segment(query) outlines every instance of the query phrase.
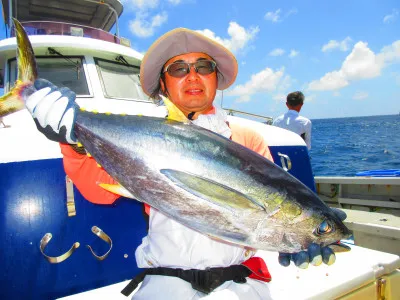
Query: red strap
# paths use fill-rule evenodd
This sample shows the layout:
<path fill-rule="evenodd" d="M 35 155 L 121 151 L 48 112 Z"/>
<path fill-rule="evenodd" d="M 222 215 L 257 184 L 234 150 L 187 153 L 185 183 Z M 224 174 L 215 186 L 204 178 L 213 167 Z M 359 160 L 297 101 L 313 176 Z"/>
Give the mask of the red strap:
<path fill-rule="evenodd" d="M 150 206 L 148 204 L 144 203 L 145 211 L 146 214 L 149 215 L 150 215 Z"/>
<path fill-rule="evenodd" d="M 253 272 L 249 277 L 250 278 L 266 282 L 270 282 L 272 278 L 266 264 L 262 258 L 258 257 L 252 257 L 241 264 L 245 266 Z"/>

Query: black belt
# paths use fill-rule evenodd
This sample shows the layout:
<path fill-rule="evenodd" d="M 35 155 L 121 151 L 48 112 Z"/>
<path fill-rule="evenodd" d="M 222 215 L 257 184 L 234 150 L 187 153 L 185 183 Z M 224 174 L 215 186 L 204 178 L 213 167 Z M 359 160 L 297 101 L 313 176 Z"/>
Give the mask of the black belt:
<path fill-rule="evenodd" d="M 125 288 L 121 292 L 123 295 L 128 296 L 134 291 L 140 282 L 142 282 L 146 275 L 157 275 L 177 277 L 191 283 L 193 289 L 197 290 L 206 294 L 208 294 L 216 288 L 224 283 L 224 282 L 232 280 L 237 283 L 246 283 L 246 279 L 252 272 L 250 269 L 243 265 L 233 265 L 228 267 L 224 267 L 208 268 L 204 270 L 192 269 L 187 270 L 161 267 L 155 268 L 150 268 L 146 269 L 141 273 L 133 278 Z"/>

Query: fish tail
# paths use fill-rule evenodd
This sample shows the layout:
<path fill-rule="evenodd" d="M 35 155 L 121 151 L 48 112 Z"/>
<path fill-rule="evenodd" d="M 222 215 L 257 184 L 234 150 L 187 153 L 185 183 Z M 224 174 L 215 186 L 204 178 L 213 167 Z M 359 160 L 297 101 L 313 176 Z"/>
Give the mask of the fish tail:
<path fill-rule="evenodd" d="M 25 107 L 24 100 L 28 95 L 32 93 L 32 88 L 34 80 L 37 78 L 37 66 L 32 46 L 26 33 L 23 27 L 19 21 L 13 18 L 15 28 L 17 43 L 17 59 L 18 77 L 12 89 L 6 94 L 0 98 L 0 118 L 23 109 Z"/>

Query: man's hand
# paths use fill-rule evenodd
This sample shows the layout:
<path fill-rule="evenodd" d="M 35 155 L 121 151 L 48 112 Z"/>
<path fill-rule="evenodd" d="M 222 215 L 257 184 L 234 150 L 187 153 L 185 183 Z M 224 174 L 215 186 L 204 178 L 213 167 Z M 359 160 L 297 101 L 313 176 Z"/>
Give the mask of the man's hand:
<path fill-rule="evenodd" d="M 292 260 L 296 266 L 303 269 L 307 268 L 309 264 L 316 266 L 320 265 L 323 262 L 328 265 L 334 264 L 336 258 L 333 250 L 328 246 L 324 247 L 320 247 L 319 245 L 313 243 L 309 247 L 307 251 L 303 251 L 296 253 L 292 254 L 284 253 L 279 253 L 279 263 L 283 266 L 289 266 Z"/>
<path fill-rule="evenodd" d="M 308 247 L 307 251 L 303 251 L 296 253 L 292 254 L 286 253 L 279 253 L 278 259 L 280 264 L 285 267 L 289 266 L 292 260 L 296 266 L 303 269 L 307 268 L 309 264 L 316 266 L 320 265 L 323 262 L 328 265 L 330 265 L 334 263 L 336 259 L 333 249 L 329 246 L 322 247 L 317 244 L 313 243 Z M 331 208 L 337 217 L 343 221 L 347 218 L 346 213 L 339 209 Z M 349 248 L 345 246 L 340 246 L 340 244 L 335 244 L 335 249 L 337 246 L 345 248 L 348 252 Z"/>
<path fill-rule="evenodd" d="M 77 142 L 73 129 L 75 121 L 76 113 L 79 107 L 75 102 L 76 94 L 67 87 L 59 88 L 50 82 L 44 79 L 37 79 L 34 84 L 36 91 L 26 99 L 26 107 L 33 117 L 39 131 L 43 133 L 47 138 L 54 141 L 63 143 L 76 144 Z"/>

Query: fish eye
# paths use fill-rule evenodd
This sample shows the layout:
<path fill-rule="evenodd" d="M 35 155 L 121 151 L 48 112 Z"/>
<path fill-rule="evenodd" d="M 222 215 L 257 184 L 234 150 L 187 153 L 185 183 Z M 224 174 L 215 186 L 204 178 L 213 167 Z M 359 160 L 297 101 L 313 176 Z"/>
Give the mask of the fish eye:
<path fill-rule="evenodd" d="M 325 220 L 315 229 L 314 234 L 318 236 L 322 236 L 323 235 L 328 234 L 334 231 L 334 227 L 326 220 Z"/>

